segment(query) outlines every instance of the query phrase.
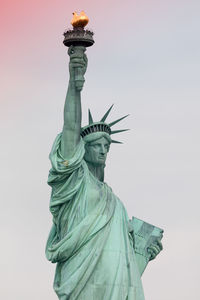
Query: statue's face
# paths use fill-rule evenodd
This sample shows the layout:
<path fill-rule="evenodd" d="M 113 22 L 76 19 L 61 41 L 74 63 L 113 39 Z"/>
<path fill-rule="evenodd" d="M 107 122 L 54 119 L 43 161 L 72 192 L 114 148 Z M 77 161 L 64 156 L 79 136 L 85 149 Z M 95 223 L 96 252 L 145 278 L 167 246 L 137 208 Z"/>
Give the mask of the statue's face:
<path fill-rule="evenodd" d="M 107 154 L 109 150 L 110 144 L 108 140 L 104 137 L 103 137 L 99 139 L 94 141 L 94 142 L 87 143 L 85 146 L 85 154 L 84 158 L 86 161 L 95 165 L 104 165 L 106 160 Z"/>

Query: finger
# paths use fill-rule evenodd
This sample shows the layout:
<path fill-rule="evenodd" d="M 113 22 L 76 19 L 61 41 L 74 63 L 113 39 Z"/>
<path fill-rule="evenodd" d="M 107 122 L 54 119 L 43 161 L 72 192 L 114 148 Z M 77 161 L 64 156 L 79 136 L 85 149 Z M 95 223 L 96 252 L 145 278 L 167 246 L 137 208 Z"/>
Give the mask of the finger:
<path fill-rule="evenodd" d="M 71 58 L 70 63 L 80 63 L 84 65 L 85 65 L 85 62 L 83 58 L 73 57 L 75 58 Z"/>
<path fill-rule="evenodd" d="M 153 252 L 158 254 L 160 251 L 160 250 L 159 246 L 154 245 L 152 248 Z"/>
<path fill-rule="evenodd" d="M 152 254 L 156 256 L 157 256 L 160 251 L 159 247 L 153 246 L 149 247 L 149 249 L 150 249 Z"/>
<path fill-rule="evenodd" d="M 159 253 L 160 252 L 158 252 L 154 249 L 152 249 L 151 252 L 150 260 L 152 260 L 156 258 Z"/>
<path fill-rule="evenodd" d="M 86 64 L 88 63 L 88 59 L 86 54 L 84 52 L 83 59 Z"/>
<path fill-rule="evenodd" d="M 72 63 L 74 64 L 70 64 L 70 68 L 79 68 L 83 69 L 85 67 L 81 64 L 77 63 Z"/>
<path fill-rule="evenodd" d="M 74 62 L 76 63 L 70 63 L 70 67 L 76 67 L 85 68 L 85 64 Z"/>
<path fill-rule="evenodd" d="M 156 258 L 156 254 L 154 253 L 152 253 L 150 257 L 150 260 L 152 260 Z"/>
<path fill-rule="evenodd" d="M 80 64 L 70 64 L 70 68 L 82 68 L 80 69 L 84 68 L 84 66 Z"/>
<path fill-rule="evenodd" d="M 153 251 L 149 248 L 148 247 L 148 252 L 150 255 L 150 257 L 153 253 Z"/>
<path fill-rule="evenodd" d="M 151 260 L 155 258 L 156 256 L 154 252 L 149 248 L 148 247 L 148 252 L 150 255 L 149 259 Z"/>
<path fill-rule="evenodd" d="M 163 250 L 163 246 L 161 242 L 161 241 L 158 240 L 157 243 L 158 247 L 159 245 L 160 250 Z"/>

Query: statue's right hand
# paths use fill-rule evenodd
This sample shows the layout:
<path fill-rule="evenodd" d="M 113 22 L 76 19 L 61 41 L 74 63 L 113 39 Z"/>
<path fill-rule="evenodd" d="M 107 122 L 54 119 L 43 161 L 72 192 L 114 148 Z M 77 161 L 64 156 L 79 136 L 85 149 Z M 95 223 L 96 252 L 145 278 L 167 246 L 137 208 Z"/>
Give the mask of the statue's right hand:
<path fill-rule="evenodd" d="M 68 53 L 70 57 L 69 69 L 70 75 L 70 80 L 75 81 L 76 74 L 79 74 L 79 76 L 81 75 L 83 79 L 83 84 L 84 82 L 84 77 L 83 77 L 85 73 L 87 68 L 87 64 L 88 60 L 86 54 L 84 53 L 86 49 L 85 47 L 81 46 L 70 46 L 68 52 Z"/>

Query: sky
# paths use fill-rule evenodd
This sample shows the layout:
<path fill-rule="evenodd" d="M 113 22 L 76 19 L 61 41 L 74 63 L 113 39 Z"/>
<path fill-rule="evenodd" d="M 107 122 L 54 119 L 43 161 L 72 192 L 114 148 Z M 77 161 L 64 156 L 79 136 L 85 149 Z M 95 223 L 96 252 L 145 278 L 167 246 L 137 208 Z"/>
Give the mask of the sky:
<path fill-rule="evenodd" d="M 1 1 L 0 33 L 1 37 L 1 66 L 0 70 L 1 80 L 0 120 L 1 146 L 1 251 L 0 276 L 1 283 L 0 298 L 6 300 L 24 300 L 57 299 L 52 287 L 55 266 L 46 260 L 44 252 L 46 240 L 51 226 L 51 216 L 49 210 L 50 187 L 46 183 L 50 164 L 48 157 L 54 138 L 62 130 L 64 101 L 68 82 L 68 60 L 67 49 L 63 44 L 63 32 L 70 27 L 72 12 L 84 10 L 90 19 L 88 28 L 94 31 L 95 44 L 87 50 L 88 64 L 84 89 L 82 93 L 83 125 L 87 124 L 87 109 L 91 109 L 94 119 L 98 121 L 111 104 L 115 104 L 108 120 L 112 121 L 126 114 L 131 115 L 118 125 L 114 129 L 131 128 L 128 132 L 119 134 L 118 139 L 123 141 L 123 145 L 113 145 L 110 151 L 106 168 L 106 181 L 124 204 L 130 217 L 135 216 L 164 229 L 163 252 L 149 264 L 142 278 L 146 300 L 177 300 L 200 299 L 199 276 L 200 261 L 198 253 L 200 246 L 199 228 L 200 194 L 199 182 L 200 176 L 200 141 L 199 137 L 200 123 L 200 90 L 199 86 L 200 70 L 200 43 L 199 39 L 200 17 L 200 1 L 171 0 L 165 1 L 157 0 L 63 1 L 31 0 L 11 1 Z"/>

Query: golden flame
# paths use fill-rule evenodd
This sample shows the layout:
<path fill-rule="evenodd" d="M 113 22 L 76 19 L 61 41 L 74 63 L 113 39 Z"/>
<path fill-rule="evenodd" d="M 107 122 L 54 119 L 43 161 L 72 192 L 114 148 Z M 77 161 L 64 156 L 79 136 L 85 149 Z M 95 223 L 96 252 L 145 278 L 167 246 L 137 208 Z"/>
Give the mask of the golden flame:
<path fill-rule="evenodd" d="M 73 13 L 73 17 L 71 23 L 73 27 L 81 27 L 83 28 L 88 24 L 89 20 L 89 19 L 84 12 L 85 11 L 81 11 L 80 15 L 79 15 L 75 12 Z"/>

